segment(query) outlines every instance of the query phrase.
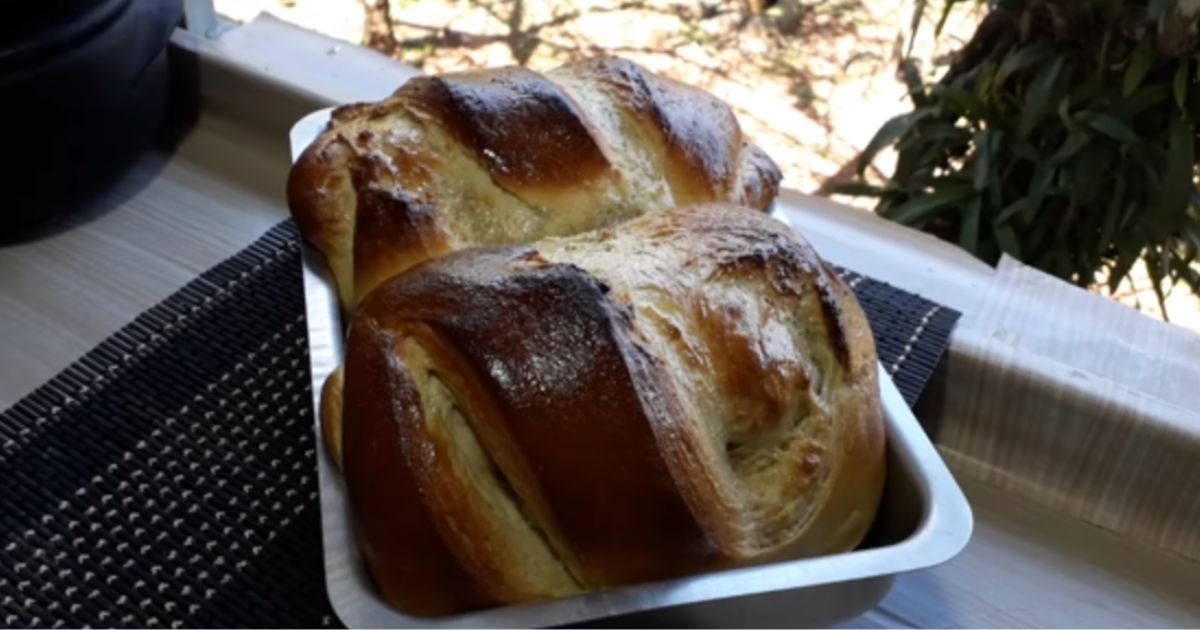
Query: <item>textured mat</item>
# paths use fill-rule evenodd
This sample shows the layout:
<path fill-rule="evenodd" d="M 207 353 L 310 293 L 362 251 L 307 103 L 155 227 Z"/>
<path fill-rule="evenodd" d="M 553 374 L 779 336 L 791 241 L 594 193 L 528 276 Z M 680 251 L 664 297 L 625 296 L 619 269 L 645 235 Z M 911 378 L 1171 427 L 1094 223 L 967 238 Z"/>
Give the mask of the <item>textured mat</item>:
<path fill-rule="evenodd" d="M 0 416 L 0 626 L 314 627 L 339 625 L 325 593 L 299 247 L 295 227 L 285 221 L 238 255 L 209 271 L 136 320 Z M 882 360 L 910 405 L 916 400 L 941 355 L 959 313 L 852 272 L 843 272 L 869 315 Z"/>

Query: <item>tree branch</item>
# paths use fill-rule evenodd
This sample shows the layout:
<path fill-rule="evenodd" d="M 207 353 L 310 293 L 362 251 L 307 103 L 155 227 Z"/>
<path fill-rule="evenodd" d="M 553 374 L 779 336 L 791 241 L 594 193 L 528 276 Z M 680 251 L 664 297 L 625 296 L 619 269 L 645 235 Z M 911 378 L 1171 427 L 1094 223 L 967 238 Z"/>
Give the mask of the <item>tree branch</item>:
<path fill-rule="evenodd" d="M 364 9 L 364 44 L 373 49 L 390 56 L 394 55 L 396 46 L 389 0 L 360 0 Z"/>

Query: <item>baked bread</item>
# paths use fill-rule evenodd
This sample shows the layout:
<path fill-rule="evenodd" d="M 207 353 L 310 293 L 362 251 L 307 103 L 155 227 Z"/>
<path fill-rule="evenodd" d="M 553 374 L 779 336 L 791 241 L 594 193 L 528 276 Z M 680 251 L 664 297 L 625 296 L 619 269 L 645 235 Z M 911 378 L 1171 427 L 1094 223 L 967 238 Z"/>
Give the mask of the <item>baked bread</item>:
<path fill-rule="evenodd" d="M 872 333 L 853 295 L 798 235 L 761 212 L 713 203 L 647 215 L 613 228 L 521 246 L 478 248 L 445 255 L 393 278 L 371 293 L 357 309 L 349 330 L 344 367 L 325 386 L 324 432 L 343 471 L 365 561 L 385 599 L 410 613 L 428 615 L 540 599 L 711 569 L 846 550 L 858 544 L 872 523 L 884 482 L 884 439 Z"/>
<path fill-rule="evenodd" d="M 726 105 L 703 91 L 654 75 L 623 59 L 600 58 L 564 66 L 544 74 L 517 67 L 413 78 L 383 102 L 345 106 L 334 110 L 329 128 L 299 157 L 288 178 L 288 202 L 302 235 L 324 253 L 336 277 L 343 306 L 349 308 L 375 286 L 396 273 L 435 256 L 474 245 L 527 243 L 548 236 L 571 235 L 614 224 L 641 214 L 698 202 L 729 201 L 765 209 L 775 197 L 781 173 L 764 152 L 743 137 L 734 115 Z"/>

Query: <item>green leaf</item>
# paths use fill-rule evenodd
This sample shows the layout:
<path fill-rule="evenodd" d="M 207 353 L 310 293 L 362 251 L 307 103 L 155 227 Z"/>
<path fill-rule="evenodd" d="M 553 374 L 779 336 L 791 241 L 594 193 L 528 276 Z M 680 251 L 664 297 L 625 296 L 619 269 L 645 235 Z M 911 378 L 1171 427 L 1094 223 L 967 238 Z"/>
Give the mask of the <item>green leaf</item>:
<path fill-rule="evenodd" d="M 1195 222 L 1184 225 L 1183 235 L 1186 242 L 1189 243 L 1194 252 L 1200 254 L 1200 223 Z"/>
<path fill-rule="evenodd" d="M 1168 98 L 1171 92 L 1170 87 L 1163 83 L 1141 86 L 1133 93 L 1115 106 L 1114 111 L 1117 115 L 1127 119 L 1131 119 L 1138 114 L 1161 103 Z"/>
<path fill-rule="evenodd" d="M 1164 17 L 1168 8 L 1173 4 L 1173 0 L 1148 0 L 1147 5 L 1147 15 L 1156 22 Z"/>
<path fill-rule="evenodd" d="M 1063 56 L 1056 56 L 1052 62 L 1041 69 L 1030 84 L 1026 93 L 1024 107 L 1020 116 L 1018 131 L 1019 137 L 1026 137 L 1042 119 L 1052 100 L 1054 91 L 1065 62 Z"/>
<path fill-rule="evenodd" d="M 922 22 L 926 10 L 927 0 L 914 0 L 911 17 L 909 37 L 907 48 L 904 52 L 905 57 L 912 57 L 912 50 L 920 30 L 920 26 Z"/>
<path fill-rule="evenodd" d="M 990 154 L 989 167 L 987 174 L 987 180 L 984 187 L 988 195 L 988 204 L 992 209 L 1000 207 L 1004 204 L 1004 188 L 999 170 L 1007 161 L 1002 150 L 1005 145 L 1005 134 L 1003 130 L 997 130 L 991 133 L 989 150 Z"/>
<path fill-rule="evenodd" d="M 1127 96 L 1137 89 L 1148 72 L 1156 59 L 1156 54 L 1150 38 L 1144 38 L 1132 52 L 1122 83 L 1122 93 Z"/>
<path fill-rule="evenodd" d="M 894 117 L 882 125 L 859 157 L 856 171 L 860 177 L 880 150 L 892 144 L 906 134 L 916 123 L 935 112 L 934 108 L 924 108 Z"/>
<path fill-rule="evenodd" d="M 1108 65 L 1108 53 L 1112 39 L 1113 30 L 1111 26 L 1105 28 L 1101 43 L 1100 49 L 1096 59 L 1096 65 L 1095 78 L 1102 78 Z"/>
<path fill-rule="evenodd" d="M 1186 57 L 1178 59 L 1178 64 L 1173 83 L 1173 92 L 1176 103 L 1181 112 L 1186 110 L 1186 105 L 1188 86 L 1188 76 L 1189 64 L 1188 59 Z"/>
<path fill-rule="evenodd" d="M 994 79 L 994 85 L 1001 87 L 1013 74 L 1032 66 L 1044 60 L 1051 52 L 1050 45 L 1041 42 L 1032 45 L 1020 48 L 1015 47 L 1010 50 L 1001 63 Z"/>
<path fill-rule="evenodd" d="M 947 185 L 934 192 L 915 197 L 899 205 L 890 208 L 887 213 L 887 218 L 895 222 L 906 225 L 912 225 L 958 204 L 975 195 L 975 191 L 970 184 L 956 182 Z"/>
<path fill-rule="evenodd" d="M 1050 164 L 1058 164 L 1072 157 L 1091 141 L 1091 134 L 1084 131 L 1071 131 L 1067 138 L 1060 147 L 1049 159 Z"/>
<path fill-rule="evenodd" d="M 1123 205 L 1126 201 L 1125 194 L 1125 180 L 1124 175 L 1119 173 L 1110 201 L 1107 205 L 1096 250 L 1101 254 L 1109 247 L 1112 242 Z"/>
<path fill-rule="evenodd" d="M 978 249 L 980 217 L 982 210 L 982 197 L 977 195 L 966 206 L 962 218 L 960 229 L 959 243 L 962 248 L 975 255 Z"/>
<path fill-rule="evenodd" d="M 1112 116 L 1104 113 L 1096 113 L 1090 119 L 1088 124 L 1097 131 L 1118 141 L 1129 144 L 1140 142 L 1140 138 L 1123 122 Z"/>
<path fill-rule="evenodd" d="M 972 93 L 956 86 L 941 84 L 936 84 L 932 91 L 934 95 L 948 113 L 963 116 L 981 116 L 985 108 L 985 104 Z"/>
<path fill-rule="evenodd" d="M 1177 278 L 1185 282 L 1194 293 L 1200 294 L 1200 272 L 1191 266 L 1190 261 L 1182 260 L 1178 258 L 1173 258 L 1170 262 L 1171 268 Z"/>
<path fill-rule="evenodd" d="M 1064 280 L 1070 280 L 1072 273 L 1072 265 L 1067 251 L 1060 241 L 1053 250 L 1053 268 L 1055 275 Z"/>
<path fill-rule="evenodd" d="M 1117 257 L 1108 279 L 1109 292 L 1114 294 L 1121 282 L 1127 275 L 1140 256 L 1142 245 L 1131 239 L 1118 239 L 1117 246 Z"/>
<path fill-rule="evenodd" d="M 1022 220 L 1025 224 L 1030 222 L 1040 209 L 1050 188 L 1052 182 L 1058 171 L 1051 166 L 1043 164 L 1038 167 L 1030 183 L 1028 197 L 1029 201 L 1022 214 Z"/>
<path fill-rule="evenodd" d="M 1191 123 L 1178 116 L 1174 116 L 1170 124 L 1166 167 L 1160 187 L 1150 199 L 1149 216 L 1149 227 L 1151 235 L 1160 239 L 1164 238 L 1175 229 L 1187 208 L 1191 192 L 1194 188 L 1195 150 L 1195 134 Z"/>
<path fill-rule="evenodd" d="M 848 182 L 838 184 L 832 187 L 832 193 L 835 194 L 855 196 L 878 197 L 882 196 L 888 192 L 885 188 L 861 182 Z"/>
<path fill-rule="evenodd" d="M 1010 225 L 999 223 L 994 223 L 992 227 L 996 241 L 1000 248 L 1011 257 L 1018 259 L 1022 259 L 1020 244 L 1015 232 Z"/>
<path fill-rule="evenodd" d="M 1032 163 L 1039 163 L 1042 158 L 1042 152 L 1027 140 L 1020 138 L 1015 138 L 1010 141 L 1009 148 L 1012 152 L 1014 156 Z"/>
<path fill-rule="evenodd" d="M 930 104 L 928 95 L 916 64 L 910 59 L 906 59 L 900 64 L 902 75 L 907 87 L 908 93 L 915 107 L 924 107 Z"/>
<path fill-rule="evenodd" d="M 986 129 L 974 134 L 973 140 L 975 147 L 973 170 L 973 182 L 975 190 L 982 191 L 987 186 L 988 178 L 993 151 L 992 133 Z"/>
<path fill-rule="evenodd" d="M 943 10 L 936 25 L 934 34 L 935 38 L 940 37 L 945 25 L 954 6 L 963 0 L 946 0 L 944 4 Z"/>
<path fill-rule="evenodd" d="M 933 120 L 921 125 L 914 130 L 914 134 L 924 141 L 952 146 L 959 144 L 965 144 L 972 138 L 969 130 L 949 123 Z"/>
<path fill-rule="evenodd" d="M 1077 128 L 1075 121 L 1070 114 L 1070 108 L 1071 98 L 1065 97 L 1060 100 L 1057 108 L 1057 112 L 1064 128 L 1073 131 Z"/>
<path fill-rule="evenodd" d="M 1030 197 L 1023 197 L 1013 202 L 1001 210 L 994 220 L 994 224 L 1001 225 L 1008 223 L 1013 217 L 1024 210 L 1030 203 Z"/>
<path fill-rule="evenodd" d="M 1146 264 L 1147 274 L 1150 278 L 1151 284 L 1161 311 L 1163 315 L 1164 321 L 1170 321 L 1166 305 L 1165 296 L 1162 289 L 1162 284 L 1165 274 L 1164 266 L 1161 261 L 1162 257 L 1161 250 L 1151 247 L 1145 253 L 1143 257 Z"/>
<path fill-rule="evenodd" d="M 1113 91 L 1110 84 L 1105 80 L 1107 77 L 1097 74 L 1089 77 L 1071 89 L 1068 93 L 1069 102 L 1076 106 L 1089 103 L 1096 100 L 1104 93 Z"/>
<path fill-rule="evenodd" d="M 1128 156 L 1140 169 L 1147 186 L 1151 189 L 1158 188 L 1162 179 L 1161 175 L 1167 158 L 1165 148 L 1155 143 L 1147 143 L 1134 144 L 1128 151 Z"/>

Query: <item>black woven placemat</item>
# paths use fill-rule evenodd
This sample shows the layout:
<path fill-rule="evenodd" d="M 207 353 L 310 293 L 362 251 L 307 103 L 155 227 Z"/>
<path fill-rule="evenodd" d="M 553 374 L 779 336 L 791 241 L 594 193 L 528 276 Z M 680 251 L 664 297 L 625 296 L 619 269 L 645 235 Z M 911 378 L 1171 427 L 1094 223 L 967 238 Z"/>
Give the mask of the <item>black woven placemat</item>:
<path fill-rule="evenodd" d="M 311 627 L 338 625 L 325 590 L 299 247 L 294 226 L 285 221 L 242 252 L 208 272 L 136 320 L 0 416 L 0 626 Z M 881 358 L 910 405 L 916 400 L 943 350 L 958 313 L 860 275 L 843 272 L 870 316 Z"/>

